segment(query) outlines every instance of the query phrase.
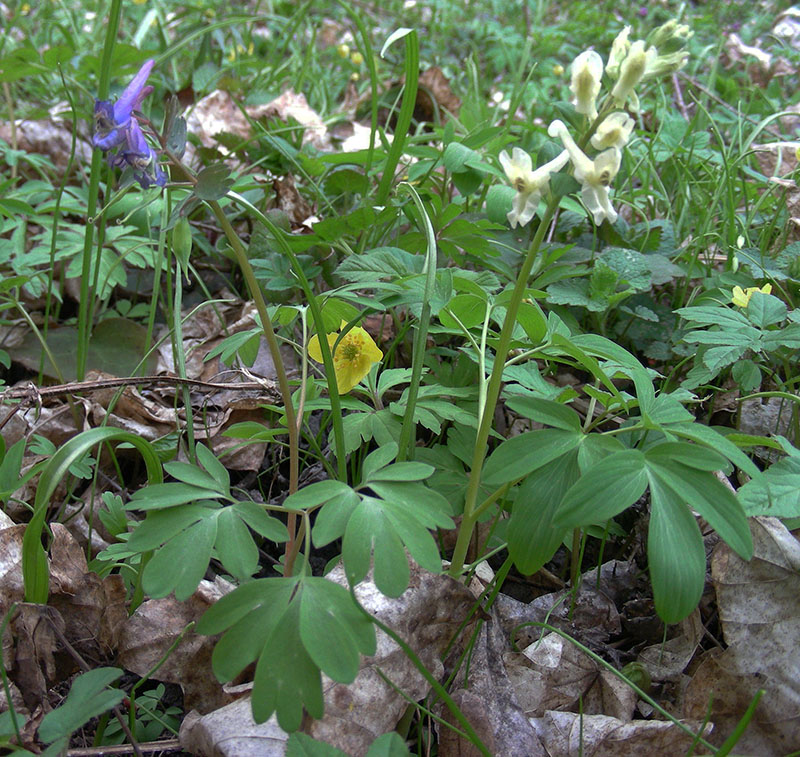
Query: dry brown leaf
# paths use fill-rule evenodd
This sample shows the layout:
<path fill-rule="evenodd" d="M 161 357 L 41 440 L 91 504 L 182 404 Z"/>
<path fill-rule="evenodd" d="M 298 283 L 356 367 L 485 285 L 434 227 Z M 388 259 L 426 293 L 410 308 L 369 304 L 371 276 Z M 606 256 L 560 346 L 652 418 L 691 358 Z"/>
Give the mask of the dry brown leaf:
<path fill-rule="evenodd" d="M 434 104 L 442 123 L 447 122 L 448 115 L 458 116 L 462 102 L 454 93 L 447 78 L 438 66 L 431 66 L 419 76 L 419 88 L 416 105 L 415 112 L 419 112 L 424 121 L 435 121 Z"/>
<path fill-rule="evenodd" d="M 120 665 L 142 677 L 149 672 L 164 656 L 190 623 L 196 622 L 205 611 L 219 598 L 233 589 L 232 585 L 218 578 L 216 582 L 202 581 L 193 595 L 181 603 L 173 596 L 145 601 L 123 624 L 120 635 L 118 660 Z M 153 676 L 155 680 L 180 684 L 184 691 L 184 701 L 187 710 L 193 709 L 206 713 L 228 704 L 232 698 L 225 693 L 213 674 L 211 666 L 211 653 L 218 637 L 202 636 L 190 632 L 186 634 Z"/>
<path fill-rule="evenodd" d="M 598 675 L 597 664 L 573 644 L 556 633 L 549 633 L 523 650 L 522 654 L 510 652 L 505 655 L 506 668 L 520 704 L 528 717 L 542 716 L 546 710 L 568 709 L 582 697 L 592 685 Z"/>
<path fill-rule="evenodd" d="M 561 757 L 639 757 L 645 755 L 681 755 L 686 753 L 694 739 L 670 721 L 623 721 L 603 715 L 583 715 L 567 712 L 547 712 L 543 717 L 530 719 L 550 755 Z M 701 722 L 686 721 L 687 725 L 696 732 L 701 727 Z M 706 729 L 707 734 L 710 730 L 710 724 Z"/>
<path fill-rule="evenodd" d="M 303 127 L 303 144 L 309 143 L 319 150 L 323 151 L 331 149 L 331 142 L 327 127 L 321 118 L 309 105 L 304 95 L 289 89 L 268 104 L 260 106 L 247 106 L 246 110 L 249 116 L 255 120 L 262 118 L 278 118 L 285 121 L 291 118 Z"/>
<path fill-rule="evenodd" d="M 354 682 L 348 685 L 336 683 L 323 676 L 325 715 L 323 719 L 310 722 L 305 731 L 314 738 L 328 743 L 355 757 L 365 754 L 370 745 L 377 737 L 394 728 L 407 706 L 407 699 L 384 681 L 377 668 L 412 700 L 422 699 L 429 691 L 428 683 L 397 645 L 387 636 L 378 631 L 376 655 L 362 659 L 360 670 Z M 367 610 L 393 629 L 413 648 L 430 672 L 440 679 L 445 674 L 440 656 L 474 603 L 474 598 L 464 585 L 446 576 L 430 574 L 412 564 L 409 589 L 399 598 L 386 598 L 369 579 L 355 588 L 358 599 Z M 182 745 L 195 754 L 217 757 L 250 754 L 281 754 L 280 735 L 274 718 L 259 726 L 253 723 L 249 697 L 201 718 L 193 717 L 181 732 Z M 332 580 L 347 586 L 343 570 L 340 565 L 327 575 Z M 463 651 L 463 642 L 452 651 L 456 655 Z M 228 724 L 233 721 L 238 725 L 233 732 Z M 469 629 L 460 639 L 469 637 Z"/>
<path fill-rule="evenodd" d="M 662 644 L 652 645 L 642 650 L 637 660 L 644 665 L 653 681 L 664 681 L 677 682 L 692 659 L 703 636 L 703 628 L 699 610 L 695 609 L 693 613 L 679 624 L 677 635 Z"/>
<path fill-rule="evenodd" d="M 456 688 L 452 695 L 473 713 L 476 698 L 484 717 L 473 718 L 465 711 L 480 738 L 493 754 L 504 755 L 525 755 L 529 757 L 544 757 L 545 752 L 536 734 L 524 713 L 505 666 L 503 658 L 511 645 L 492 610 L 491 620 L 483 625 L 473 648 L 469 669 L 468 684 L 465 677 L 467 672 L 465 666 L 460 669 L 453 683 Z M 441 755 L 468 755 L 474 747 L 468 741 L 444 728 L 439 728 L 440 748 Z M 441 707 L 438 713 L 450 723 L 454 721 L 445 707 Z"/>
<path fill-rule="evenodd" d="M 800 624 L 797 619 L 797 604 L 800 593 L 800 544 L 778 519 L 758 517 L 750 520 L 754 543 L 754 558 L 749 562 L 742 561 L 723 541 L 718 545 L 712 557 L 712 570 L 723 633 L 728 649 L 721 653 L 717 650 L 707 654 L 692 678 L 685 695 L 685 714 L 690 717 L 704 717 L 711 695 L 713 699 L 712 722 L 716 723 L 712 743 L 719 744 L 730 734 L 758 689 L 766 689 L 752 720 L 736 748 L 738 752 L 762 755 L 783 755 L 795 749 L 800 742 Z"/>
<path fill-rule="evenodd" d="M 607 669 L 601 668 L 599 675 L 583 700 L 583 712 L 590 715 L 599 714 L 610 716 L 622 721 L 628 721 L 632 720 L 638 696 L 630 686 Z"/>

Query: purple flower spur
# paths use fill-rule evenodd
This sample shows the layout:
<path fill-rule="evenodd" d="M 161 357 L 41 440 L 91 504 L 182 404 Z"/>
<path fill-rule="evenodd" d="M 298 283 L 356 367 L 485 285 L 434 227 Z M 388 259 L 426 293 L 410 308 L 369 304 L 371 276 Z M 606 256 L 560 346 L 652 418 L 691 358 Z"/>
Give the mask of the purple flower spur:
<path fill-rule="evenodd" d="M 148 144 L 137 121 L 133 116 L 133 112 L 140 109 L 143 99 L 153 91 L 153 87 L 145 84 L 155 62 L 151 59 L 145 62 L 115 103 L 105 100 L 96 100 L 94 113 L 95 123 L 95 132 L 92 139 L 93 145 L 105 153 L 118 148 L 116 153 L 108 156 L 109 163 L 113 166 L 122 168 L 130 166 L 136 179 L 143 188 L 147 188 L 153 184 L 164 186 L 166 182 L 166 177 L 158 162 L 156 153 Z"/>

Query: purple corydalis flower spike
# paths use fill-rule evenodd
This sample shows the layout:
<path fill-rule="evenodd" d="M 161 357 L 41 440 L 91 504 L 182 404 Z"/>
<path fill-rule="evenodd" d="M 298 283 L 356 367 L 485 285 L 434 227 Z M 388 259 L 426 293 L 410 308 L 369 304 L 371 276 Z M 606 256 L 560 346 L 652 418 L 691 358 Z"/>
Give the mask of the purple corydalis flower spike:
<path fill-rule="evenodd" d="M 94 146 L 106 152 L 121 144 L 126 138 L 126 132 L 130 124 L 133 111 L 139 108 L 144 98 L 154 89 L 150 86 L 146 86 L 146 82 L 154 65 L 155 61 L 151 59 L 145 62 L 118 99 L 113 105 L 107 100 L 96 100 L 95 107 L 95 133 L 93 137 Z"/>
<path fill-rule="evenodd" d="M 137 121 L 133 118 L 125 134 L 127 149 L 121 150 L 118 154 L 109 157 L 109 162 L 112 166 L 123 168 L 127 166 L 132 168 L 134 177 L 145 190 L 153 184 L 163 187 L 166 183 L 166 177 L 158 161 L 158 157 L 154 150 L 149 146 Z"/>

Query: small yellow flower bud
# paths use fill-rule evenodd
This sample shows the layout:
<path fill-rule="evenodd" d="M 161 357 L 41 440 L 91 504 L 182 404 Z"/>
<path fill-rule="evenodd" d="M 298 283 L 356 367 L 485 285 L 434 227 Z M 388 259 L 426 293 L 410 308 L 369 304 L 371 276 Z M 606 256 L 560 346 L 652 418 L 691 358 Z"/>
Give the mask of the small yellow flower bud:
<path fill-rule="evenodd" d="M 338 55 L 342 58 L 348 58 L 350 54 L 350 49 L 349 45 L 343 43 L 337 46 L 337 51 Z"/>
<path fill-rule="evenodd" d="M 354 72 L 349 76 L 350 80 L 354 82 L 359 81 L 361 77 L 360 76 L 359 72 Z"/>
<path fill-rule="evenodd" d="M 354 65 L 359 66 L 363 64 L 364 60 L 363 56 L 359 51 L 354 51 L 350 56 L 350 60 Z"/>
<path fill-rule="evenodd" d="M 552 71 L 554 75 L 559 76 L 563 75 L 565 69 L 564 68 L 561 64 L 556 64 L 555 66 L 554 64 Z"/>

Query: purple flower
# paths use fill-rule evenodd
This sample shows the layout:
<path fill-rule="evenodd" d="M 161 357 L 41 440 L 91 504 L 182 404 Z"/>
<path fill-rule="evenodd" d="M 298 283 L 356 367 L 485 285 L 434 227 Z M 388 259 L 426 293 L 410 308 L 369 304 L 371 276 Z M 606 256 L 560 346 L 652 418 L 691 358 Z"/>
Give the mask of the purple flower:
<path fill-rule="evenodd" d="M 111 166 L 123 168 L 127 166 L 132 168 L 134 177 L 139 183 L 141 187 L 147 189 L 153 184 L 163 187 L 166 183 L 166 177 L 158 161 L 158 156 L 147 142 L 137 121 L 132 119 L 128 128 L 125 133 L 125 145 L 115 154 L 109 156 L 109 162 Z"/>
<path fill-rule="evenodd" d="M 100 100 L 95 100 L 95 133 L 93 137 L 94 146 L 104 151 L 108 151 L 121 144 L 125 139 L 125 134 L 131 123 L 132 112 L 139 109 L 144 98 L 154 89 L 150 86 L 145 86 L 148 77 L 156 61 L 150 59 L 143 64 L 139 71 L 116 102 L 112 105 L 110 101 Z"/>
<path fill-rule="evenodd" d="M 166 177 L 159 163 L 157 154 L 147 142 L 137 120 L 133 116 L 133 112 L 140 109 L 143 99 L 153 91 L 153 87 L 145 84 L 154 64 L 154 59 L 146 61 L 115 103 L 104 100 L 95 100 L 95 133 L 92 140 L 95 147 L 105 152 L 114 151 L 108 157 L 109 164 L 115 167 L 132 167 L 134 177 L 144 189 L 154 184 L 163 187 L 166 183 Z"/>

